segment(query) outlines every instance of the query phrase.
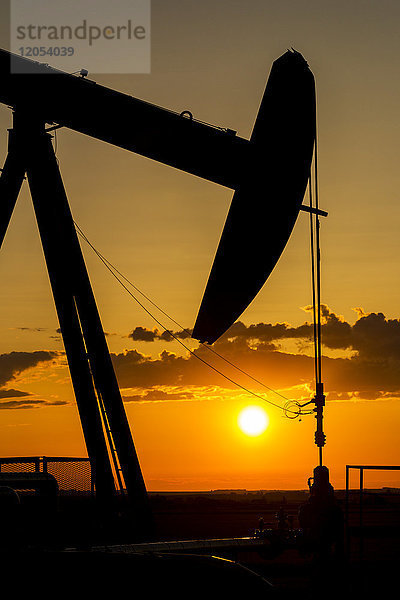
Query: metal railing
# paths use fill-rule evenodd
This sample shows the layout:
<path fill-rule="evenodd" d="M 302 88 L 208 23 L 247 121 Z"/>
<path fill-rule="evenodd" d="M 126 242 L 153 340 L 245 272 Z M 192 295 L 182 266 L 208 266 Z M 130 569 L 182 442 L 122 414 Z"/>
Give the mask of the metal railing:
<path fill-rule="evenodd" d="M 400 471 L 400 465 L 346 465 L 346 483 L 345 506 L 345 517 L 346 539 L 346 544 L 347 552 L 349 555 L 350 549 L 349 505 L 350 487 L 350 470 L 354 469 L 359 471 L 359 487 L 358 491 L 359 495 L 358 510 L 359 516 L 358 520 L 359 534 L 359 554 L 361 559 L 363 555 L 364 545 L 364 511 L 363 507 L 364 487 L 364 471 L 369 470 L 387 470 Z"/>
<path fill-rule="evenodd" d="M 60 493 L 65 494 L 94 493 L 94 480 L 89 458 L 82 458 L 35 456 L 33 457 L 14 457 L 0 458 L 0 473 L 7 473 L 17 472 L 22 473 L 26 472 L 35 473 L 48 473 L 52 475 L 56 478 L 59 488 Z"/>

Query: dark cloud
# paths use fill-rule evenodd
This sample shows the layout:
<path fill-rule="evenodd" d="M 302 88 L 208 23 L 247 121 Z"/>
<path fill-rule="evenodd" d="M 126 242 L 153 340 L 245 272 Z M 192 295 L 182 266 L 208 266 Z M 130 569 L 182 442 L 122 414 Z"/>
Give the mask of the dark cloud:
<path fill-rule="evenodd" d="M 269 342 L 287 338 L 312 338 L 313 332 L 312 324 L 306 323 L 298 327 L 292 327 L 286 323 L 269 324 L 263 323 L 254 324 L 247 326 L 243 323 L 239 321 L 233 325 L 219 341 L 219 343 L 225 339 L 231 339 L 258 340 L 262 342 Z"/>
<path fill-rule="evenodd" d="M 60 406 L 68 404 L 68 402 L 60 400 L 49 400 L 39 399 L 30 397 L 18 400 L 8 400 L 6 401 L 0 400 L 0 410 L 13 409 L 26 409 L 41 408 L 51 406 Z"/>
<path fill-rule="evenodd" d="M 165 330 L 160 333 L 157 328 L 151 330 L 141 326 L 137 326 L 127 337 L 134 341 L 153 342 L 159 340 L 166 342 L 170 342 L 174 340 L 174 338 L 183 339 L 190 339 L 191 337 L 192 330 L 181 330 L 174 332 L 175 331 L 170 332 Z"/>
<path fill-rule="evenodd" d="M 32 395 L 28 392 L 21 391 L 13 389 L 0 389 L 0 399 L 22 397 L 30 396 Z"/>
<path fill-rule="evenodd" d="M 0 386 L 4 386 L 8 382 L 25 370 L 34 367 L 43 362 L 48 362 L 56 358 L 59 354 L 58 352 L 46 351 L 37 351 L 33 352 L 13 352 L 6 354 L 0 354 Z"/>
<path fill-rule="evenodd" d="M 46 404 L 45 400 L 33 399 L 21 401 L 15 400 L 11 400 L 3 402 L 2 400 L 0 403 L 0 410 L 15 409 L 29 409 L 41 407 Z"/>
<path fill-rule="evenodd" d="M 221 339 L 217 344 L 222 342 L 226 339 L 235 339 L 240 338 L 248 341 L 253 340 L 263 342 L 274 342 L 285 339 L 313 340 L 314 332 L 314 328 L 312 323 L 306 322 L 297 327 L 293 327 L 287 323 L 278 323 L 274 324 L 264 323 L 253 324 L 248 326 L 239 321 L 234 324 Z M 351 330 L 352 326 L 339 316 L 329 309 L 326 305 L 322 305 L 322 337 L 324 345 L 332 349 L 342 348 L 343 349 L 350 347 L 351 343 L 350 338 Z M 311 311 L 313 307 L 307 306 L 305 311 Z"/>
<path fill-rule="evenodd" d="M 40 332 L 47 331 L 47 328 L 39 327 L 16 327 L 12 329 L 21 331 L 36 332 Z"/>
<path fill-rule="evenodd" d="M 190 392 L 166 392 L 162 390 L 150 390 L 142 394 L 138 394 L 134 395 L 124 396 L 123 397 L 124 402 L 143 402 L 154 401 L 158 402 L 163 401 L 179 401 L 190 400 L 194 398 L 194 394 Z"/>
<path fill-rule="evenodd" d="M 132 350 L 117 355 L 113 354 L 112 359 L 118 378 L 121 387 L 137 387 L 148 388 L 154 385 L 178 385 L 188 367 L 188 359 L 176 355 L 165 350 L 160 354 L 158 359 L 153 359 L 140 353 L 136 350 Z M 195 383 L 201 385 L 201 381 L 198 377 Z"/>
<path fill-rule="evenodd" d="M 166 337 L 168 341 L 172 341 L 174 339 L 173 337 L 183 340 L 187 339 L 191 339 L 192 331 L 194 330 L 190 329 L 181 329 L 183 330 L 174 331 L 172 337 L 171 335 L 168 331 L 164 331 L 160 336 L 160 339 L 166 339 Z"/>
<path fill-rule="evenodd" d="M 139 341 L 152 342 L 158 338 L 158 333 L 157 329 L 152 330 L 139 326 L 138 326 L 127 336 L 134 341 Z"/>
<path fill-rule="evenodd" d="M 400 320 L 396 319 L 387 319 L 382 312 L 377 313 L 371 313 L 358 319 L 352 328 L 351 347 L 356 350 L 361 358 L 375 359 L 380 360 L 389 359 L 400 360 Z"/>

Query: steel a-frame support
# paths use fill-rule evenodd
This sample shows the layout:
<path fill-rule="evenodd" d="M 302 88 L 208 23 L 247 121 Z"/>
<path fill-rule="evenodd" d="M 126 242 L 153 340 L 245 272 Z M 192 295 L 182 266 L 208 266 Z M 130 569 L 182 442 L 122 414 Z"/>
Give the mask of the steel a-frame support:
<path fill-rule="evenodd" d="M 14 116 L 14 126 L 10 131 L 8 155 L 0 179 L 0 247 L 4 237 L 26 172 L 31 193 L 69 367 L 85 440 L 95 479 L 96 495 L 102 505 L 111 507 L 116 492 L 115 480 L 125 487 L 129 503 L 133 511 L 134 519 L 144 532 L 150 525 L 150 513 L 147 494 L 135 448 L 91 285 L 78 239 L 50 136 L 45 130 L 45 123 L 33 115 L 15 111 Z"/>

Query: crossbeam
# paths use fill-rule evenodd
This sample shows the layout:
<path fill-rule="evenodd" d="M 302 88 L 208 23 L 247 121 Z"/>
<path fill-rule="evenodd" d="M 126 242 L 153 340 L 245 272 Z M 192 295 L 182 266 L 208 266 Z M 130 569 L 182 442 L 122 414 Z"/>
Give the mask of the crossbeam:
<path fill-rule="evenodd" d="M 183 114 L 163 108 L 98 84 L 93 81 L 64 72 L 0 49 L 0 102 L 14 108 L 29 110 L 51 125 L 63 126 L 203 178 L 233 189 L 237 188 L 249 166 L 254 160 L 253 152 L 254 146 L 247 140 L 224 130 L 187 117 Z"/>
<path fill-rule="evenodd" d="M 301 211 L 313 214 L 320 216 L 326 217 L 328 216 L 328 212 L 312 207 L 305 205 L 301 205 L 300 209 Z"/>

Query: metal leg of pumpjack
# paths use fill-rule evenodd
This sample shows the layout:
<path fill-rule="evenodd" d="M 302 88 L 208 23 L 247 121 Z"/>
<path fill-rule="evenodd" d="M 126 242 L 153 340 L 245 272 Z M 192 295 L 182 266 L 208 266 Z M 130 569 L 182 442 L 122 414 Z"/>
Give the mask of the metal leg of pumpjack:
<path fill-rule="evenodd" d="M 22 157 L 18 151 L 12 131 L 10 131 L 9 136 L 8 153 L 0 178 L 0 248 L 2 244 L 21 188 L 25 174 L 25 169 Z"/>
<path fill-rule="evenodd" d="M 150 513 L 147 493 L 136 451 L 107 344 L 93 292 L 85 264 L 60 174 L 58 170 L 58 184 L 63 193 L 58 196 L 58 218 L 63 221 L 65 229 L 70 237 L 71 251 L 70 259 L 74 267 L 75 278 L 74 293 L 91 369 L 96 388 L 103 404 L 122 474 L 128 494 L 128 499 L 135 513 L 138 523 L 144 526 L 150 519 Z M 49 141 L 49 153 L 54 151 Z"/>
<path fill-rule="evenodd" d="M 147 493 L 136 451 L 111 359 L 90 282 L 79 246 L 76 239 L 76 262 L 80 264 L 79 290 L 76 296 L 76 300 L 94 379 L 103 403 L 127 491 L 129 501 L 136 516 L 136 520 L 146 528 L 151 520 Z"/>
<path fill-rule="evenodd" d="M 82 334 L 74 293 L 74 275 L 70 257 L 70 242 L 68 233 L 59 217 L 58 200 L 63 191 L 59 186 L 57 164 L 52 151 L 49 135 L 44 133 L 44 124 L 38 129 L 31 128 L 29 122 L 16 120 L 16 133 L 19 137 L 19 142 L 24 145 L 27 174 L 55 302 L 81 421 L 88 453 L 94 472 L 97 499 L 102 506 L 109 506 L 115 493 L 115 486 L 96 395 Z"/>
<path fill-rule="evenodd" d="M 43 133 L 41 143 L 43 147 L 43 154 L 46 158 L 46 167 L 43 160 L 39 161 L 42 166 L 42 173 L 36 180 L 40 187 L 45 172 L 48 180 L 51 172 L 51 183 L 53 191 L 51 211 L 47 205 L 38 220 L 48 220 L 50 226 L 52 218 L 57 220 L 58 232 L 51 232 L 55 249 L 60 255 L 60 241 L 63 240 L 64 246 L 59 259 L 69 271 L 72 292 L 90 366 L 90 371 L 104 409 L 120 467 L 128 493 L 128 498 L 133 509 L 136 523 L 143 530 L 149 530 L 151 519 L 147 493 L 122 400 L 90 282 L 74 225 L 63 183 L 49 135 Z M 31 186 L 32 176 L 28 169 L 28 178 Z M 45 236 L 50 234 L 45 226 Z M 40 201 L 37 211 L 40 215 Z"/>

